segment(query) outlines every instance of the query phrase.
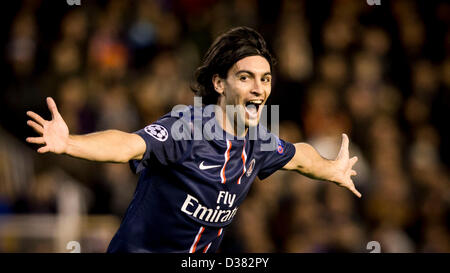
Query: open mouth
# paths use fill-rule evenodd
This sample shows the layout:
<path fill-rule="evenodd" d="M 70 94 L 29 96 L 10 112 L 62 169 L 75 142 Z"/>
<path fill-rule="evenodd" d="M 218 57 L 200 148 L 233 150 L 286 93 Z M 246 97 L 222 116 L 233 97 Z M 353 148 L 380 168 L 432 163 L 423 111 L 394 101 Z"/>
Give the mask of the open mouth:
<path fill-rule="evenodd" d="M 248 112 L 249 118 L 257 118 L 260 107 L 262 105 L 263 101 L 261 100 L 251 100 L 247 102 L 246 101 L 245 107 L 247 114 Z"/>

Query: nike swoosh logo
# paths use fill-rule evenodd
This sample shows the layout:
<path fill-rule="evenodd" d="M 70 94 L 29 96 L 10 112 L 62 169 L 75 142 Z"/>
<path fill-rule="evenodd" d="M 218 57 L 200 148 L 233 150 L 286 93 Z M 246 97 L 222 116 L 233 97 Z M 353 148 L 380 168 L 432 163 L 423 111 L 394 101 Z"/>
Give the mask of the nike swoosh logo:
<path fill-rule="evenodd" d="M 223 165 L 214 165 L 206 166 L 204 165 L 204 161 L 202 161 L 199 166 L 200 170 L 205 170 L 213 168 L 221 167 Z"/>

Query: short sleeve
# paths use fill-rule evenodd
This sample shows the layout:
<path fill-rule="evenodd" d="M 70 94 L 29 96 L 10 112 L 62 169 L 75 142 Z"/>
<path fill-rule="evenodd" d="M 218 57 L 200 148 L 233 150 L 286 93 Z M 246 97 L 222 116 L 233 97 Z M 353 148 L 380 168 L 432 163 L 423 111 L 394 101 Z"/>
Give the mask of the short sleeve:
<path fill-rule="evenodd" d="M 279 138 L 273 134 L 270 135 L 275 139 L 276 146 L 274 148 L 267 151 L 261 151 L 262 155 L 261 156 L 263 164 L 260 169 L 258 173 L 258 177 L 262 180 L 268 177 L 276 171 L 280 169 L 288 163 L 293 157 L 295 153 L 295 147 L 294 145 Z"/>
<path fill-rule="evenodd" d="M 177 162 L 182 159 L 190 148 L 191 142 L 190 140 L 173 136 L 171 131 L 172 125 L 180 119 L 173 117 L 164 117 L 159 120 L 134 133 L 142 137 L 146 144 L 146 150 L 142 160 L 131 160 L 129 161 L 132 171 L 136 173 L 140 172 L 149 165 L 151 161 L 155 160 L 161 164 L 166 166 Z"/>

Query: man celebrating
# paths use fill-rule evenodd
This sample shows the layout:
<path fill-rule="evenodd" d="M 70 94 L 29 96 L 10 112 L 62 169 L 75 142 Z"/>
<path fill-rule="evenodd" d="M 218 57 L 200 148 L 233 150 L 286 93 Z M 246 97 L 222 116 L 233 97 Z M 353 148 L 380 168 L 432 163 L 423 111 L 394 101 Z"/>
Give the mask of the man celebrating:
<path fill-rule="evenodd" d="M 37 151 L 41 153 L 53 152 L 94 161 L 111 162 L 129 162 L 133 171 L 140 174 L 136 191 L 119 229 L 109 245 L 108 252 L 213 252 L 217 250 L 223 237 L 223 229 L 230 224 L 256 176 L 262 180 L 279 169 L 295 171 L 313 178 L 333 182 L 348 189 L 361 198 L 351 179 L 356 173 L 352 168 L 357 160 L 356 156 L 350 159 L 348 149 L 349 140 L 344 133 L 340 151 L 335 161 L 322 158 L 314 148 L 305 143 L 291 144 L 266 131 L 259 123 L 262 110 L 270 94 L 273 60 L 261 35 L 250 28 L 240 27 L 231 30 L 217 38 L 205 55 L 204 62 L 197 70 L 194 92 L 203 99 L 205 107 L 186 107 L 182 117 L 169 113 L 150 125 L 134 133 L 110 130 L 84 135 L 71 135 L 52 98 L 46 99 L 53 118 L 48 121 L 30 111 L 26 113 L 33 119 L 27 122 L 41 136 L 27 138 L 28 142 L 43 145 Z M 196 124 L 215 128 L 215 134 L 198 138 L 193 137 Z M 208 120 L 201 113 L 209 106 L 214 106 L 214 118 Z M 180 121 L 188 130 L 181 138 L 178 130 Z M 265 149 L 266 140 L 275 140 L 273 149 Z M 255 128 L 263 134 L 256 137 L 249 133 Z M 230 105 L 237 111 L 228 111 Z"/>

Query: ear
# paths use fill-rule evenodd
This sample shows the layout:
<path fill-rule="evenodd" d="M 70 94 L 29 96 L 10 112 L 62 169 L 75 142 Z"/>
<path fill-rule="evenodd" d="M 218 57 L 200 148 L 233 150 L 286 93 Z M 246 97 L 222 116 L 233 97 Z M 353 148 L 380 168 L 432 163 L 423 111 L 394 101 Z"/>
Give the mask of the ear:
<path fill-rule="evenodd" d="M 221 78 L 218 74 L 214 74 L 212 78 L 212 81 L 215 91 L 222 95 L 224 94 L 224 90 L 225 88 L 224 83 L 224 79 Z"/>

